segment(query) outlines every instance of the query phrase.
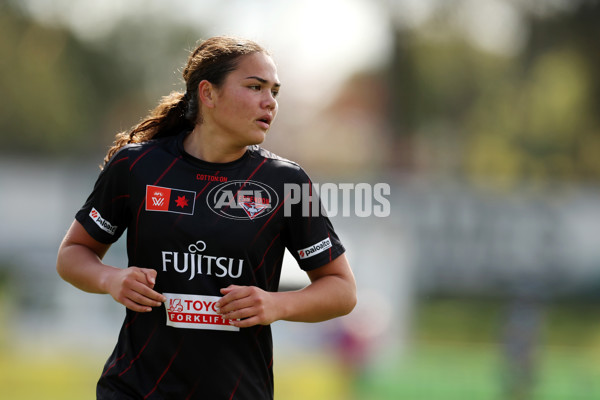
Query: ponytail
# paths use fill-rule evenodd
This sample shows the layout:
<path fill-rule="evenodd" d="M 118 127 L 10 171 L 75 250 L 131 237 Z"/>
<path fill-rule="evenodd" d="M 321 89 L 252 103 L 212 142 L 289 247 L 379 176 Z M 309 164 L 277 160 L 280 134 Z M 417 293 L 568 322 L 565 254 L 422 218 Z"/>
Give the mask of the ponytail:
<path fill-rule="evenodd" d="M 139 123 L 129 130 L 117 133 L 113 145 L 109 150 L 104 159 L 104 165 L 106 165 L 112 156 L 120 149 L 127 144 L 144 142 L 156 138 L 176 135 L 182 131 L 188 129 L 190 130 L 194 128 L 196 113 L 195 111 L 196 105 L 189 104 L 188 95 L 180 92 L 173 92 L 168 95 L 163 97 L 157 107 Z"/>
<path fill-rule="evenodd" d="M 246 55 L 261 52 L 268 54 L 262 47 L 252 41 L 226 36 L 218 36 L 203 41 L 190 55 L 186 66 L 182 73 L 186 86 L 186 93 L 174 92 L 162 98 L 158 106 L 138 124 L 129 130 L 118 133 L 104 160 L 104 166 L 116 152 L 124 146 L 131 143 L 140 143 L 156 138 L 176 135 L 185 130 L 192 130 L 196 124 L 202 124 L 202 117 L 198 100 L 198 85 L 203 80 L 207 80 L 217 87 L 221 85 L 229 73 L 237 68 L 239 58 Z"/>

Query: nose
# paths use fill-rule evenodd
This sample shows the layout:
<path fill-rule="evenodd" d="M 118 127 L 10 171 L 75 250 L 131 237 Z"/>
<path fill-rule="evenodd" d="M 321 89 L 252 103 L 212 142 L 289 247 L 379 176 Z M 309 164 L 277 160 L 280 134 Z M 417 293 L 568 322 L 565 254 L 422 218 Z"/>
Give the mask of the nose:
<path fill-rule="evenodd" d="M 263 107 L 272 110 L 276 110 L 278 105 L 277 101 L 271 92 L 268 92 L 268 93 L 263 101 Z"/>

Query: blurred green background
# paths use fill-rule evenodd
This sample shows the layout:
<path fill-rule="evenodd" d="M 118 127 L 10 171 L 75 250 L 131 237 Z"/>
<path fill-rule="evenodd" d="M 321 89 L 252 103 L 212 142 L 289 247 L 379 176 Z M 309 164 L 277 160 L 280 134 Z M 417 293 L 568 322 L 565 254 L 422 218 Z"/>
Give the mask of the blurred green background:
<path fill-rule="evenodd" d="M 331 218 L 345 245 L 358 282 L 359 306 L 350 316 L 320 324 L 274 323 L 276 399 L 377 400 L 381 399 L 560 400 L 600 398 L 600 127 L 600 3 L 590 0 L 360 0 L 152 1 L 0 0 L 0 328 L 0 399 L 93 399 L 96 380 L 115 341 L 124 310 L 109 297 L 82 293 L 60 280 L 55 271 L 56 250 L 75 213 L 89 193 L 114 134 L 133 125 L 169 91 L 184 89 L 179 72 L 198 39 L 220 34 L 246 36 L 268 47 L 278 66 L 282 85 L 279 116 L 263 146 L 304 166 L 316 183 L 389 183 L 390 216 L 337 215 Z M 286 260 L 282 286 L 290 289 L 306 282 L 293 264 Z M 106 261 L 117 266 L 126 263 L 122 241 L 114 245 Z"/>

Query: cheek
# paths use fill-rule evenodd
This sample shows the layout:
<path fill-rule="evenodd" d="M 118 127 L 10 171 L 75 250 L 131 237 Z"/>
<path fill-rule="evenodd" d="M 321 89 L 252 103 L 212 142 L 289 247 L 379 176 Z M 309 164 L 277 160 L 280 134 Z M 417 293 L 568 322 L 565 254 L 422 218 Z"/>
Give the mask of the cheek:
<path fill-rule="evenodd" d="M 251 99 L 246 93 L 240 92 L 236 94 L 236 96 L 231 98 L 231 101 L 228 102 L 227 109 L 231 114 L 233 118 L 245 115 L 250 113 L 252 109 L 252 104 Z"/>
<path fill-rule="evenodd" d="M 238 102 L 229 102 L 221 105 L 219 112 L 220 117 L 224 123 L 235 123 L 236 120 L 243 117 L 245 111 L 245 107 Z"/>

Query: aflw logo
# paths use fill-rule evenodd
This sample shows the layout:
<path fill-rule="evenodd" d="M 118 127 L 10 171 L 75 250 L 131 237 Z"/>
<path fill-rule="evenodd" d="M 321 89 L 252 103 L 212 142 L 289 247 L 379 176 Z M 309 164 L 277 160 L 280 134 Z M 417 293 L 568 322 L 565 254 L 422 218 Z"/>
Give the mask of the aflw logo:
<path fill-rule="evenodd" d="M 163 206 L 164 202 L 165 199 L 163 197 L 159 198 L 156 197 L 152 197 L 152 202 L 154 206 L 159 207 Z"/>
<path fill-rule="evenodd" d="M 147 185 L 146 190 L 146 211 L 156 211 L 182 214 L 193 215 L 195 202 L 196 193 L 193 191 L 151 185 Z"/>

